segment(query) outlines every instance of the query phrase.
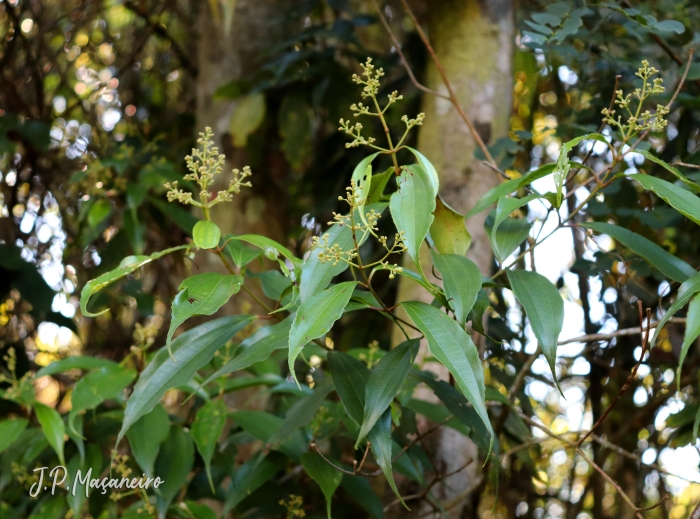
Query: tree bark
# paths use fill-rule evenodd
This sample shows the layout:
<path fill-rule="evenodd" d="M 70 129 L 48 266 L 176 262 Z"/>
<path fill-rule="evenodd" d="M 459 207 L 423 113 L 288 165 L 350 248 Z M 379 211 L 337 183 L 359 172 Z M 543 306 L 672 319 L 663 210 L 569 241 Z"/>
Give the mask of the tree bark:
<path fill-rule="evenodd" d="M 487 145 L 508 134 L 512 102 L 512 61 L 514 49 L 514 12 L 512 0 L 437 0 L 430 3 L 428 10 L 429 37 L 463 108 Z M 448 100 L 426 94 L 423 103 L 425 122 L 419 134 L 418 149 L 435 165 L 440 177 L 440 196 L 452 207 L 463 214 L 469 211 L 485 192 L 499 183 L 498 176 L 475 157 L 476 143 L 467 126 Z M 465 493 L 480 476 L 478 453 L 475 445 L 467 438 L 449 428 L 443 428 L 434 440 L 436 468 L 441 473 L 447 473 L 457 469 L 472 457 L 475 461 L 465 470 L 449 478 L 434 488 L 433 495 L 444 506 L 451 506 L 448 512 L 450 518 L 477 517 L 477 510 Z M 486 211 L 469 219 L 466 224 L 473 240 L 467 256 L 477 264 L 484 275 L 492 270 L 493 261 L 490 244 L 483 226 Z M 431 297 L 417 284 L 401 280 L 398 299 L 431 301 Z M 448 93 L 437 68 L 431 61 L 427 69 L 426 86 L 444 94 Z M 421 255 L 425 273 L 432 272 L 428 251 L 425 245 Z M 449 380 L 447 369 L 432 363 L 426 367 L 437 372 L 441 378 Z M 416 396 L 425 399 L 435 398 L 427 392 Z M 427 344 L 421 347 L 421 356 L 427 355 Z M 420 516 L 431 509 L 426 506 L 418 512 Z"/>

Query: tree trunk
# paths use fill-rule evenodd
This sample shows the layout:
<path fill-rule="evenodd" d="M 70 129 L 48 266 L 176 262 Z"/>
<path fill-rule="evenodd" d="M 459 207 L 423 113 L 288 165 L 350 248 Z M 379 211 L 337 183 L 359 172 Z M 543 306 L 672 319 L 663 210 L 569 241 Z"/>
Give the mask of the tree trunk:
<path fill-rule="evenodd" d="M 514 13 L 512 0 L 434 0 L 428 7 L 429 38 L 464 109 L 487 145 L 508 135 L 512 101 L 512 60 L 514 48 Z M 499 183 L 498 175 L 475 158 L 476 144 L 467 126 L 449 101 L 426 93 L 423 103 L 425 122 L 420 132 L 418 148 L 435 166 L 440 176 L 440 195 L 448 204 L 461 213 L 467 213 L 485 192 Z M 457 469 L 470 459 L 474 460 L 468 468 L 449 478 L 433 489 L 435 498 L 444 506 L 452 506 L 448 511 L 450 518 L 477 517 L 477 510 L 466 504 L 472 502 L 466 494 L 480 477 L 478 452 L 472 441 L 451 429 L 444 427 L 433 441 L 436 451 L 435 459 L 439 473 L 447 473 Z M 467 220 L 467 228 L 473 240 L 467 256 L 477 264 L 483 274 L 491 272 L 493 262 L 491 249 L 483 224 L 486 216 L 484 212 Z M 400 281 L 399 300 L 422 300 L 430 303 L 431 296 L 415 283 Z M 435 65 L 430 62 L 425 85 L 447 95 L 447 90 Z M 425 263 L 424 272 L 431 272 L 429 255 L 425 245 L 420 261 Z M 435 370 L 441 378 L 448 380 L 447 370 L 432 363 L 426 367 Z M 420 399 L 435 398 L 427 393 L 417 395 Z M 427 345 L 422 346 L 422 355 L 427 354 Z M 430 508 L 423 508 L 418 514 L 425 513 Z"/>

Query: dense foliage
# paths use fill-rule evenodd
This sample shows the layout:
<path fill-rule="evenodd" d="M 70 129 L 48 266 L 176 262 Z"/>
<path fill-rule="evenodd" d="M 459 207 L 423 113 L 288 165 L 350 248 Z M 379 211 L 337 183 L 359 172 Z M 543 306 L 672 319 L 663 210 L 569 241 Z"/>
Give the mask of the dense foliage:
<path fill-rule="evenodd" d="M 439 501 L 432 490 L 452 476 L 436 464 L 430 434 L 444 427 L 473 439 L 479 453 L 458 470 L 473 469 L 474 479 L 465 491 L 482 517 L 687 517 L 700 497 L 697 485 L 684 485 L 658 454 L 695 443 L 700 423 L 697 383 L 700 295 L 698 264 L 698 66 L 691 54 L 700 39 L 699 8 L 691 2 L 665 1 L 646 5 L 551 2 L 527 4 L 519 15 L 511 137 L 487 143 L 503 180 L 463 216 L 440 199 L 440 172 L 415 147 L 420 95 L 396 55 L 374 52 L 378 18 L 362 4 L 310 2 L 283 15 L 299 24 L 296 36 L 268 52 L 253 75 L 221 87 L 216 97 L 240 101 L 221 149 L 244 154 L 251 166 L 231 168 L 208 127 L 191 143 L 197 61 L 184 49 L 197 7 L 186 2 L 157 11 L 145 2 L 20 2 L 2 2 L 3 35 L 0 140 L 2 191 L 0 340 L 3 354 L 0 435 L 0 510 L 2 517 L 273 517 L 402 517 L 406 509 L 448 514 L 454 503 Z M 285 235 L 222 234 L 221 209 L 249 193 L 286 203 L 279 225 Z M 73 491 L 73 474 L 91 469 L 94 476 L 161 478 L 158 489 Z M 494 259 L 492 270 L 483 273 L 467 256 L 472 242 L 463 222 L 483 212 Z M 40 477 L 34 468 L 67 465 L 69 491 L 29 493 Z M 405 55 L 420 77 L 427 56 L 414 32 L 401 36 Z M 398 299 L 398 281 L 422 285 L 428 302 Z M 561 249 L 571 256 L 560 273 L 548 270 Z M 401 15 L 389 7 L 380 13 L 395 22 Z M 446 381 L 434 376 L 438 365 L 450 372 Z M 228 19 L 216 5 L 206 16 Z"/>

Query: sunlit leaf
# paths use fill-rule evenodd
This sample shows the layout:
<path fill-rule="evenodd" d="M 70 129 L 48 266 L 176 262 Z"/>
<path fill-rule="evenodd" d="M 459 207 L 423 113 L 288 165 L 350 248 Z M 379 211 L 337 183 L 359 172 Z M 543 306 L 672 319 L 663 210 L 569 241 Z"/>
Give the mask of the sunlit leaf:
<path fill-rule="evenodd" d="M 196 223 L 193 229 L 193 239 L 196 245 L 203 249 L 212 249 L 218 246 L 221 235 L 221 232 L 219 228 L 214 222 L 207 220 L 203 220 Z"/>
<path fill-rule="evenodd" d="M 465 226 L 464 216 L 457 212 L 448 205 L 438 196 L 436 199 L 436 206 L 434 214 L 434 219 L 430 227 L 430 237 L 433 241 L 434 247 L 440 254 L 453 254 L 464 256 L 467 252 L 471 243 L 471 237 Z"/>
<path fill-rule="evenodd" d="M 641 184 L 644 188 L 653 192 L 682 214 L 700 226 L 700 198 L 689 191 L 657 177 L 641 174 L 635 174 L 630 177 Z"/>

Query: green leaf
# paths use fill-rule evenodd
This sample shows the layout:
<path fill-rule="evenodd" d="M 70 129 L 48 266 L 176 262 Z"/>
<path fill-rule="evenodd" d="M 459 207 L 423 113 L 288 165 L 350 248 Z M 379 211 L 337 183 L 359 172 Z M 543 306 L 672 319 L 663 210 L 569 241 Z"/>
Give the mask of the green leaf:
<path fill-rule="evenodd" d="M 666 20 L 654 23 L 653 26 L 657 31 L 666 32 L 674 32 L 678 34 L 681 34 L 685 32 L 685 26 L 680 22 L 676 20 Z"/>
<path fill-rule="evenodd" d="M 329 367 L 339 397 L 348 415 L 359 426 L 362 424 L 364 415 L 366 385 L 372 373 L 365 364 L 344 352 L 334 351 L 330 351 L 327 357 Z"/>
<path fill-rule="evenodd" d="M 547 278 L 536 272 L 523 270 L 508 270 L 507 273 L 510 284 L 516 298 L 523 306 L 529 320 L 533 332 L 536 337 L 549 364 L 552 372 L 553 378 L 558 386 L 555 367 L 558 339 L 563 326 L 564 316 L 564 305 L 559 291 Z"/>
<path fill-rule="evenodd" d="M 692 297 L 700 291 L 700 273 L 698 273 L 682 283 L 678 290 L 677 296 L 674 302 L 659 322 L 650 343 L 650 349 L 654 346 L 663 327 L 674 314 L 688 303 Z"/>
<path fill-rule="evenodd" d="M 493 248 L 495 254 L 500 263 L 503 263 L 513 251 L 508 246 L 505 250 L 501 250 L 501 244 L 510 242 L 499 239 L 498 232 L 499 226 L 515 211 L 526 205 L 535 199 L 539 198 L 539 194 L 532 194 L 521 199 L 506 197 L 501 197 L 498 201 L 494 222 L 490 234 L 490 238 Z"/>
<path fill-rule="evenodd" d="M 392 194 L 390 201 L 390 209 L 392 217 L 398 231 L 404 233 L 404 241 L 409 253 L 420 270 L 419 255 L 420 247 L 428 233 L 433 220 L 433 213 L 436 207 L 435 194 L 430 180 L 423 167 L 416 165 L 405 167 L 398 179 L 398 190 Z"/>
<path fill-rule="evenodd" d="M 199 220 L 190 212 L 177 205 L 149 196 L 147 200 L 175 223 L 179 228 L 189 235 L 191 235 L 194 227 Z"/>
<path fill-rule="evenodd" d="M 167 438 L 170 428 L 169 416 L 159 403 L 151 412 L 142 416 L 135 422 L 127 432 L 127 436 L 131 449 L 132 455 L 148 477 L 155 477 L 154 470 L 154 465 L 158 455 L 162 442 Z"/>
<path fill-rule="evenodd" d="M 485 390 L 483 369 L 476 347 L 471 338 L 459 324 L 437 308 L 422 302 L 410 301 L 401 304 L 413 322 L 427 338 L 430 351 L 448 370 L 453 375 L 458 386 L 467 399 L 473 406 L 484 425 L 489 429 L 493 441 L 493 435 L 485 403 Z"/>
<path fill-rule="evenodd" d="M 77 478 L 69 483 L 71 477 L 75 477 L 79 469 L 83 478 L 91 469 L 93 478 L 101 473 L 103 459 L 100 449 L 97 445 L 88 445 L 87 456 L 74 455 L 68 463 L 67 471 L 68 475 L 66 479 L 66 496 L 68 503 L 73 511 L 73 516 L 78 518 L 82 517 L 81 511 L 86 500 L 86 488 L 90 483 L 81 484 Z"/>
<path fill-rule="evenodd" d="M 224 375 L 237 371 L 245 369 L 258 362 L 266 360 L 274 351 L 287 347 L 289 343 L 289 333 L 294 317 L 290 315 L 281 322 L 274 325 L 262 327 L 249 337 L 242 342 L 234 357 L 213 374 L 206 379 L 207 380 L 200 385 L 205 386 L 214 380 Z"/>
<path fill-rule="evenodd" d="M 180 291 L 174 299 L 172 307 L 172 317 L 166 340 L 166 346 L 170 348 L 172 336 L 176 329 L 189 318 L 195 315 L 211 315 L 220 309 L 233 295 L 239 291 L 243 282 L 243 277 L 236 275 L 225 275 L 217 273 L 205 273 L 189 277 L 182 282 L 179 287 Z"/>
<path fill-rule="evenodd" d="M 294 369 L 294 362 L 304 346 L 311 341 L 326 334 L 337 320 L 341 317 L 346 306 L 349 301 L 357 282 L 345 282 L 336 285 L 317 294 L 303 303 L 298 310 L 290 331 L 288 361 L 290 372 L 299 386 Z"/>
<path fill-rule="evenodd" d="M 430 186 L 433 198 L 437 197 L 439 189 L 439 177 L 435 167 L 432 164 L 423 154 L 410 147 L 406 146 L 406 148 L 413 153 L 420 165 L 426 173 L 430 183 Z"/>
<path fill-rule="evenodd" d="M 509 217 L 504 219 L 499 226 L 497 233 L 493 233 L 493 224 L 495 220 L 496 211 L 494 209 L 488 216 L 484 223 L 488 238 L 494 251 L 498 250 L 500 256 L 505 260 L 515 251 L 528 236 L 530 232 L 531 225 L 526 218 L 513 218 Z"/>
<path fill-rule="evenodd" d="M 287 462 L 287 458 L 277 453 L 271 453 L 265 457 L 264 453 L 260 452 L 238 468 L 234 475 L 230 488 L 227 494 L 223 512 L 220 517 L 227 517 L 228 512 L 275 475 L 280 470 L 284 467 Z"/>
<path fill-rule="evenodd" d="M 556 208 L 560 207 L 563 200 L 563 189 L 564 183 L 569 173 L 572 164 L 568 160 L 568 153 L 577 145 L 581 142 L 587 140 L 596 140 L 610 146 L 607 140 L 604 136 L 596 133 L 589 134 L 577 137 L 565 143 L 561 146 L 559 155 L 554 173 L 554 177 L 556 192 Z M 557 39 L 561 42 L 566 37 L 560 33 Z M 579 17 L 579 22 L 571 29 L 576 29 L 582 24 Z M 578 169 L 583 166 L 577 165 Z"/>
<path fill-rule="evenodd" d="M 0 454 L 17 440 L 28 424 L 28 420 L 23 418 L 17 418 L 19 419 L 4 420 L 0 422 Z"/>
<path fill-rule="evenodd" d="M 687 190 L 659 178 L 641 174 L 635 174 L 630 177 L 641 184 L 646 189 L 652 191 L 683 215 L 687 217 L 695 223 L 700 225 L 700 201 L 697 196 Z"/>
<path fill-rule="evenodd" d="M 187 508 L 193 515 L 197 519 L 217 519 L 216 513 L 208 506 L 203 504 L 199 504 L 193 501 L 185 501 Z"/>
<path fill-rule="evenodd" d="M 392 467 L 392 451 L 391 428 L 391 410 L 387 409 L 369 433 L 368 438 L 370 442 L 372 451 L 376 460 L 387 480 L 391 489 L 406 509 L 410 510 L 402 498 L 399 492 L 394 479 Z"/>
<path fill-rule="evenodd" d="M 227 409 L 223 400 L 213 400 L 204 404 L 197 413 L 195 420 L 192 425 L 191 431 L 196 447 L 204 462 L 207 475 L 212 492 L 215 493 L 214 486 L 211 475 L 211 460 L 215 450 L 217 442 L 223 431 L 226 423 L 227 415 Z"/>
<path fill-rule="evenodd" d="M 442 275 L 446 297 L 447 297 L 459 323 L 464 326 L 468 316 L 475 303 L 482 284 L 481 274 L 476 264 L 464 256 L 452 254 L 438 254 L 431 250 L 433 261 L 437 269 Z"/>
<path fill-rule="evenodd" d="M 235 235 L 225 235 L 222 241 L 227 242 L 225 249 L 226 254 L 231 257 L 231 258 L 237 266 L 242 268 L 257 258 L 262 254 L 262 250 L 250 248 L 239 241 L 234 239 Z"/>
<path fill-rule="evenodd" d="M 117 439 L 117 445 L 134 422 L 152 410 L 168 389 L 181 386 L 188 383 L 196 371 L 209 362 L 217 350 L 222 347 L 237 333 L 254 320 L 254 316 L 243 315 L 216 319 L 187 331 L 176 338 L 171 345 L 173 353 L 178 354 L 179 360 L 175 362 L 164 347 L 158 351 L 146 368 L 140 375 L 125 409 L 123 423 Z"/>
<path fill-rule="evenodd" d="M 130 384 L 136 376 L 136 372 L 132 369 L 116 366 L 118 367 L 103 367 L 87 374 L 76 383 L 71 394 L 71 409 L 68 420 L 69 427 L 76 433 L 73 422 L 77 414 L 89 409 L 93 409 L 106 400 L 122 399 L 123 389 Z"/>
<path fill-rule="evenodd" d="M 277 255 L 281 255 L 290 261 L 293 265 L 301 265 L 301 260 L 295 257 L 291 251 L 274 240 L 263 236 L 251 234 L 245 234 L 247 235 L 229 236 L 232 240 L 237 240 L 249 243 L 263 250 L 266 256 L 270 259 L 274 259 Z"/>
<path fill-rule="evenodd" d="M 193 240 L 197 246 L 203 249 L 212 249 L 218 246 L 221 236 L 221 232 L 218 226 L 214 222 L 207 220 L 197 222 L 193 229 Z"/>
<path fill-rule="evenodd" d="M 35 378 L 52 375 L 74 369 L 87 370 L 98 369 L 103 367 L 110 368 L 115 368 L 119 365 L 111 360 L 88 356 L 72 356 L 52 362 L 38 371 L 35 376 Z"/>
<path fill-rule="evenodd" d="M 400 389 L 410 370 L 414 357 L 419 345 L 419 341 L 415 339 L 403 343 L 389 351 L 380 361 L 374 369 L 366 384 L 363 418 L 359 435 L 355 445 L 356 449 L 388 407 L 397 393 Z"/>
<path fill-rule="evenodd" d="M 521 177 L 507 181 L 491 189 L 484 194 L 466 216 L 467 219 L 476 214 L 488 208 L 499 199 L 512 193 L 538 179 L 552 174 L 556 166 L 555 164 L 548 164 L 537 169 L 527 173 Z"/>
<path fill-rule="evenodd" d="M 581 223 L 582 226 L 600 233 L 608 235 L 621 243 L 635 253 L 644 259 L 671 279 L 675 281 L 682 282 L 693 276 L 696 272 L 694 268 L 682 260 L 673 255 L 655 243 L 648 239 L 625 228 L 603 222 Z"/>
<path fill-rule="evenodd" d="M 471 236 L 467 230 L 465 224 L 464 216 L 454 210 L 438 196 L 436 199 L 436 206 L 434 214 L 434 219 L 430 227 L 430 236 L 436 250 L 441 254 L 455 254 L 461 256 L 466 255 L 471 243 Z"/>
<path fill-rule="evenodd" d="M 332 497 L 342 480 L 343 474 L 330 465 L 316 452 L 308 452 L 301 457 L 301 462 L 307 474 L 320 486 L 326 500 L 327 518 L 331 519 L 331 503 Z"/>
<path fill-rule="evenodd" d="M 379 151 L 365 158 L 355 167 L 351 179 L 359 189 L 359 195 L 361 202 L 358 206 L 358 213 L 363 223 L 367 224 L 364 208 L 370 194 L 372 179 L 372 161 L 379 155 Z"/>
<path fill-rule="evenodd" d="M 326 397 L 334 388 L 332 380 L 328 378 L 324 380 L 315 387 L 312 394 L 303 397 L 290 407 L 286 414 L 285 418 L 280 426 L 269 439 L 267 443 L 272 449 L 277 449 L 300 427 L 308 425 L 317 413 L 324 401 Z"/>
<path fill-rule="evenodd" d="M 87 221 L 90 227 L 97 228 L 111 213 L 112 207 L 109 201 L 105 199 L 98 200 L 91 206 L 87 216 Z"/>
<path fill-rule="evenodd" d="M 347 263 L 340 261 L 335 265 L 331 262 L 322 263 L 319 259 L 320 249 L 314 249 L 303 264 L 300 279 L 300 298 L 303 303 L 316 294 L 327 287 L 334 277 L 345 271 L 348 267 Z M 341 225 L 333 224 L 327 231 L 329 246 L 337 244 L 342 250 L 347 251 L 354 248 L 352 233 L 348 225 Z M 385 209 L 386 203 L 365 206 L 365 213 L 374 210 L 380 213 Z M 359 246 L 368 238 L 368 232 L 357 237 Z M 359 223 L 359 213 L 355 210 L 354 222 Z"/>
<path fill-rule="evenodd" d="M 676 377 L 677 383 L 677 388 L 680 393 L 680 383 L 682 366 L 690 348 L 700 334 L 700 296 L 695 295 L 690 302 L 687 315 L 687 319 L 684 339 L 678 365 Z"/>
<path fill-rule="evenodd" d="M 285 420 L 282 418 L 263 411 L 245 410 L 230 413 L 230 417 L 244 430 L 253 437 L 267 443 L 275 432 L 283 426 Z M 284 454 L 291 459 L 298 460 L 301 456 L 308 448 L 307 441 L 300 429 L 295 429 L 287 439 L 273 449 Z"/>
<path fill-rule="evenodd" d="M 492 461 L 497 462 L 497 454 L 499 449 L 498 442 L 498 437 L 494 438 L 490 425 L 484 423 L 474 408 L 470 406 L 464 396 L 452 386 L 443 380 L 439 380 L 431 373 L 423 371 L 413 370 L 411 375 L 427 385 L 444 404 L 448 411 L 454 415 L 456 419 L 471 430 L 471 437 L 475 442 L 484 452 L 488 452 L 493 447 L 490 457 Z"/>
<path fill-rule="evenodd" d="M 155 467 L 155 472 L 163 481 L 160 486 L 156 489 L 159 517 L 164 518 L 169 505 L 185 484 L 194 464 L 194 447 L 191 435 L 180 426 L 172 426 L 168 436 L 161 446 L 160 452 Z"/>
<path fill-rule="evenodd" d="M 282 142 L 280 147 L 291 166 L 295 169 L 300 169 L 312 152 L 312 122 L 313 112 L 307 101 L 306 93 L 293 91 L 285 95 L 279 108 L 277 125 Z"/>
<path fill-rule="evenodd" d="M 83 288 L 81 292 L 80 305 L 82 315 L 88 317 L 94 317 L 105 313 L 109 310 L 107 309 L 97 313 L 92 313 L 87 310 L 87 304 L 91 296 L 105 287 L 117 280 L 135 271 L 154 260 L 178 250 L 189 248 L 189 244 L 171 248 L 153 254 L 149 256 L 130 256 L 123 259 L 118 268 L 101 275 L 95 279 L 88 282 Z"/>
<path fill-rule="evenodd" d="M 435 285 L 430 282 L 423 276 L 406 268 L 402 267 L 397 273 L 402 276 L 410 279 L 418 283 L 431 293 L 440 303 L 442 306 L 449 307 L 447 299 L 439 286 Z M 379 265 L 374 267 L 372 272 L 383 270 L 389 270 L 390 266 Z"/>
<path fill-rule="evenodd" d="M 264 120 L 266 111 L 265 95 L 261 93 L 252 93 L 240 99 L 234 110 L 229 126 L 229 130 L 233 138 L 233 144 L 237 147 L 246 147 L 248 136 L 257 130 Z"/>
<path fill-rule="evenodd" d="M 33 407 L 42 430 L 49 444 L 57 454 L 62 465 L 65 465 L 64 450 L 64 445 L 65 425 L 59 413 L 54 409 L 40 403 L 35 403 Z"/>
<path fill-rule="evenodd" d="M 383 504 L 371 488 L 368 478 L 352 476 L 347 474 L 343 476 L 341 485 L 353 499 L 359 503 L 370 515 L 371 519 L 384 519 Z"/>
<path fill-rule="evenodd" d="M 385 200 L 384 190 L 390 179 L 394 176 L 395 172 L 394 168 L 391 167 L 382 173 L 374 174 L 372 178 L 372 181 L 366 204 L 374 204 L 382 202 Z"/>
<path fill-rule="evenodd" d="M 639 149 L 635 149 L 634 152 L 643 156 L 644 158 L 661 166 L 675 176 L 691 189 L 697 193 L 700 192 L 700 185 L 699 185 L 688 178 L 675 167 L 669 164 L 663 160 L 657 157 L 647 150 Z"/>

